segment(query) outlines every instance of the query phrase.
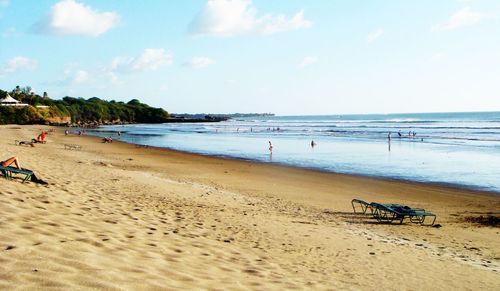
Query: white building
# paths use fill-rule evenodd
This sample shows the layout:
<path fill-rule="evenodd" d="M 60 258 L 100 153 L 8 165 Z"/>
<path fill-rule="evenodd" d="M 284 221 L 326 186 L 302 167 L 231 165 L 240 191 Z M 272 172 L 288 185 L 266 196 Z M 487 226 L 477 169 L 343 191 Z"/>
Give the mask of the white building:
<path fill-rule="evenodd" d="M 6 97 L 5 98 L 0 100 L 0 105 L 3 106 L 29 106 L 29 104 L 22 103 L 19 101 L 13 98 L 7 93 Z"/>

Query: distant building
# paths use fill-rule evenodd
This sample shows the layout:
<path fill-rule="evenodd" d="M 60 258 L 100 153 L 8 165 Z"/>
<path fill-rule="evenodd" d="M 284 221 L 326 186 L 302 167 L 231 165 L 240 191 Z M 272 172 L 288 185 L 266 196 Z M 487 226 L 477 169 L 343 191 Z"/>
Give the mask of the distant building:
<path fill-rule="evenodd" d="M 3 106 L 29 106 L 29 104 L 22 103 L 19 101 L 13 98 L 7 93 L 6 97 L 5 98 L 0 100 L 0 105 Z"/>

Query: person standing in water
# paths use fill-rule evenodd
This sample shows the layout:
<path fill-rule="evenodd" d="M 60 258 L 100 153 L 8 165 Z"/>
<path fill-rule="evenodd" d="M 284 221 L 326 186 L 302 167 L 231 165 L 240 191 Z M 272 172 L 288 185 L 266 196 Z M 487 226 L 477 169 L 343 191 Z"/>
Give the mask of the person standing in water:
<path fill-rule="evenodd" d="M 317 145 L 314 141 L 313 139 L 311 142 L 311 147 L 313 148 Z"/>
<path fill-rule="evenodd" d="M 271 141 L 269 141 L 269 160 L 272 161 L 273 154 L 272 149 L 273 151 L 273 147 Z"/>

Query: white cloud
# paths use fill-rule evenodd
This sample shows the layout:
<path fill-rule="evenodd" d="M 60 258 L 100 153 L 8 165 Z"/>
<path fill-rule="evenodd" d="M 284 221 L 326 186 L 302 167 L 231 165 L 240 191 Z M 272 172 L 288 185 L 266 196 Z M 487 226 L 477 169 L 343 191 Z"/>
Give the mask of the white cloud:
<path fill-rule="evenodd" d="M 447 54 L 442 52 L 437 52 L 439 53 L 436 53 L 429 58 L 429 61 L 434 63 L 439 62 L 440 62 L 446 58 L 447 56 Z"/>
<path fill-rule="evenodd" d="M 88 71 L 84 70 L 74 70 L 79 65 L 76 63 L 69 63 L 65 64 L 63 74 L 64 77 L 54 81 L 49 81 L 43 82 L 43 85 L 50 86 L 66 86 L 80 84 L 88 83 L 91 79 Z"/>
<path fill-rule="evenodd" d="M 319 59 L 315 56 L 307 56 L 299 63 L 298 67 L 300 68 L 304 68 L 313 64 L 317 63 Z"/>
<path fill-rule="evenodd" d="M 4 74 L 14 73 L 19 71 L 32 70 L 36 68 L 38 62 L 35 60 L 25 57 L 21 56 L 17 56 L 7 61 L 7 62 L 4 66 L 0 67 L 0 75 L 6 75 Z"/>
<path fill-rule="evenodd" d="M 484 16 L 484 15 L 478 12 L 471 11 L 470 7 L 465 7 L 457 12 L 451 16 L 449 20 L 443 23 L 437 25 L 432 28 L 433 32 L 434 31 L 450 30 L 479 23 Z"/>
<path fill-rule="evenodd" d="M 162 84 L 159 89 L 161 90 L 159 91 L 168 91 L 169 90 L 169 86 L 166 84 Z"/>
<path fill-rule="evenodd" d="M 112 72 L 109 72 L 105 75 L 110 79 L 111 83 L 116 84 L 121 84 L 121 82 L 119 78 L 116 74 Z"/>
<path fill-rule="evenodd" d="M 304 10 L 300 11 L 290 18 L 283 15 L 277 15 L 267 14 L 257 18 L 257 11 L 251 0 L 208 0 L 204 8 L 191 23 L 190 31 L 192 35 L 199 36 L 211 36 L 226 37 L 250 33 L 264 34 L 268 34 L 299 29 L 308 28 L 312 26 L 312 22 L 304 19 Z"/>
<path fill-rule="evenodd" d="M 16 29 L 15 27 L 10 27 L 8 28 L 2 32 L 2 37 L 4 38 L 15 37 L 20 35 L 20 34 Z"/>
<path fill-rule="evenodd" d="M 119 15 L 114 12 L 100 12 L 95 10 L 90 7 L 72 0 L 64 0 L 55 4 L 48 16 L 38 22 L 35 26 L 35 30 L 45 33 L 57 35 L 77 35 L 97 37 L 117 25 L 119 21 Z"/>
<path fill-rule="evenodd" d="M 384 30 L 379 28 L 379 29 L 376 30 L 368 34 L 367 38 L 367 42 L 370 43 L 375 41 L 379 38 L 384 34 Z"/>
<path fill-rule="evenodd" d="M 133 70 L 145 71 L 146 70 L 156 70 L 163 66 L 172 64 L 173 58 L 171 54 L 166 53 L 164 49 L 145 49 L 141 55 L 134 59 L 131 65 Z"/>
<path fill-rule="evenodd" d="M 279 32 L 295 30 L 304 28 L 308 28 L 312 26 L 312 22 L 304 19 L 304 10 L 301 10 L 288 20 L 286 18 L 284 15 L 279 15 L 275 17 L 267 16 L 263 18 L 264 20 L 262 26 L 262 33 L 267 34 L 271 34 Z"/>
<path fill-rule="evenodd" d="M 165 66 L 169 65 L 173 63 L 173 56 L 169 53 L 162 49 L 147 48 L 138 56 L 134 58 L 128 57 L 115 57 L 112 61 L 110 68 L 106 69 L 107 71 L 116 72 L 145 71 L 153 71 Z"/>
<path fill-rule="evenodd" d="M 194 57 L 186 64 L 192 68 L 196 69 L 200 69 L 216 63 L 216 61 L 207 57 Z"/>
<path fill-rule="evenodd" d="M 79 83 L 83 83 L 88 81 L 89 79 L 89 73 L 87 71 L 83 70 L 78 70 L 80 71 L 77 71 L 73 79 L 74 82 Z"/>

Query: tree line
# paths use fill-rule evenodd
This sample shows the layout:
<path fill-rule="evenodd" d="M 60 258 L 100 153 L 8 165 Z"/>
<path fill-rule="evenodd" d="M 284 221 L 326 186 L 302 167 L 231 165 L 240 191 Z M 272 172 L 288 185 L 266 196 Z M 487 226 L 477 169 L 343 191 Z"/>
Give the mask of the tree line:
<path fill-rule="evenodd" d="M 7 124 L 11 123 L 22 124 L 36 124 L 53 123 L 59 120 L 68 120 L 70 117 L 71 123 L 85 123 L 83 124 L 95 123 L 99 124 L 106 123 L 160 123 L 168 121 L 170 116 L 168 112 L 160 108 L 155 108 L 134 99 L 126 103 L 112 100 L 108 101 L 95 97 L 87 99 L 67 96 L 59 100 L 51 99 L 45 91 L 43 96 L 35 94 L 29 86 L 22 88 L 18 86 L 10 92 L 0 90 L 0 99 L 6 98 L 7 93 L 15 99 L 33 106 L 18 107 L 6 106 L 0 106 L 0 124 Z M 50 107 L 41 109 L 36 108 L 37 105 L 44 105 Z"/>

